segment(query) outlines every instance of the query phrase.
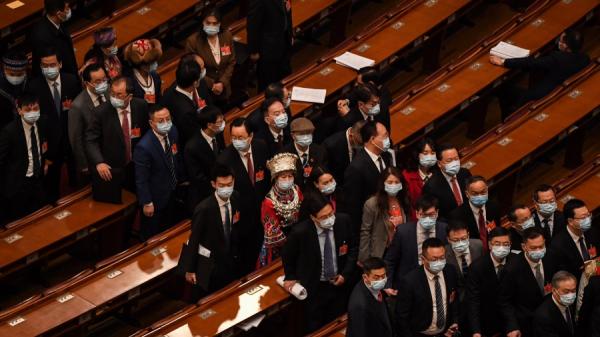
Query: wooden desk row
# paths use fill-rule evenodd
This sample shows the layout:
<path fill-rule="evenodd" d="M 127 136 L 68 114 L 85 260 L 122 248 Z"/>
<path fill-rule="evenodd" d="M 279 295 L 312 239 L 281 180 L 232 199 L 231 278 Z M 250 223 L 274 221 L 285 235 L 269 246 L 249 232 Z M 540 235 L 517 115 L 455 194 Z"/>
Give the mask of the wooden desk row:
<path fill-rule="evenodd" d="M 575 0 L 571 1 L 553 0 L 551 1 L 542 1 L 529 12 L 516 17 L 489 37 L 468 51 L 452 63 L 396 99 L 390 109 L 392 128 L 391 138 L 394 144 L 402 146 L 408 145 L 434 130 L 441 124 L 450 119 L 454 114 L 477 104 L 488 91 L 499 86 L 509 75 L 509 69 L 489 64 L 489 49 L 500 41 L 509 41 L 519 46 L 530 50 L 532 55 L 536 55 L 545 46 L 552 43 L 563 31 L 583 20 L 590 19 L 598 6 L 600 0 Z M 478 117 L 483 118 L 485 112 L 477 111 Z"/>
<path fill-rule="evenodd" d="M 11 224 L 7 230 L 0 232 L 0 278 L 8 274 L 25 267 L 54 253 L 76 242 L 101 229 L 118 223 L 127 215 L 132 213 L 136 205 L 136 198 L 131 192 L 123 191 L 123 203 L 118 205 L 93 201 L 89 189 L 71 196 L 58 206 L 33 214 L 24 221 Z"/>
<path fill-rule="evenodd" d="M 346 314 L 343 315 L 332 322 L 316 332 L 310 335 L 310 337 L 325 337 L 329 336 L 334 337 L 342 337 L 346 336 L 347 322 L 348 318 Z"/>
<path fill-rule="evenodd" d="M 135 299 L 157 287 L 167 273 L 176 267 L 183 243 L 188 239 L 190 232 L 190 222 L 186 221 L 166 232 L 158 235 L 144 243 L 131 248 L 96 265 L 94 270 L 87 270 L 46 292 L 6 311 L 0 313 L 0 336 L 34 336 L 50 334 L 54 335 L 65 333 L 73 329 L 79 329 L 93 322 L 126 303 Z"/>
<path fill-rule="evenodd" d="M 373 25 L 358 35 L 344 47 L 338 47 L 329 55 L 323 58 L 317 63 L 285 79 L 284 84 L 289 87 L 296 86 L 312 88 L 327 89 L 326 103 L 331 102 L 341 94 L 350 90 L 352 83 L 356 78 L 357 74 L 355 70 L 336 64 L 334 57 L 348 51 L 374 60 L 377 67 L 383 70 L 398 58 L 397 53 L 423 45 L 430 36 L 451 24 L 479 1 L 456 0 L 421 1 L 403 1 L 394 11 L 375 21 Z M 232 110 L 225 116 L 228 122 L 240 116 L 246 116 L 262 103 L 263 97 L 255 97 L 241 109 Z M 308 115 L 318 106 L 309 103 L 297 102 L 292 102 L 291 107 L 293 116 L 302 115 Z"/>

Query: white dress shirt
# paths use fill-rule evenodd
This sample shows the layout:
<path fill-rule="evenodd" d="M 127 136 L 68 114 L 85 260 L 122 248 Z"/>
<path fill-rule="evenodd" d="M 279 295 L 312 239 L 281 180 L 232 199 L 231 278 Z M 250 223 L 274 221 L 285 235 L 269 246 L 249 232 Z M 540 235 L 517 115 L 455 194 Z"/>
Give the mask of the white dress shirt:
<path fill-rule="evenodd" d="M 583 235 L 583 233 L 581 236 L 577 235 L 571 231 L 571 230 L 567 225 L 567 230 L 570 236 L 575 243 L 575 245 L 581 256 L 583 259 L 583 253 L 580 246 L 579 240 L 583 237 L 585 243 L 585 239 Z M 587 248 L 587 244 L 586 242 L 586 246 Z"/>
<path fill-rule="evenodd" d="M 28 153 L 28 165 L 26 173 L 26 177 L 32 177 L 34 173 L 33 164 L 32 142 L 31 139 L 31 129 L 32 125 L 26 123 L 22 118 L 21 121 L 23 126 L 26 142 Z M 38 147 L 38 151 L 40 162 L 43 168 L 42 158 L 42 154 L 40 144 L 39 132 L 38 130 L 37 123 L 34 123 L 35 129 L 35 133 L 38 143 L 39 144 L 34 144 Z"/>
<path fill-rule="evenodd" d="M 554 217 L 554 213 L 548 218 L 547 219 L 545 218 L 538 213 L 540 212 L 535 212 L 535 215 L 539 221 L 542 228 L 544 228 L 544 225 L 543 220 L 547 220 L 547 222 L 549 229 L 550 235 L 553 235 L 554 233 L 554 225 L 553 221 Z"/>
<path fill-rule="evenodd" d="M 448 184 L 450 187 L 451 191 L 453 191 L 453 182 L 450 180 L 454 177 L 448 175 L 442 170 L 441 169 L 442 174 L 446 179 Z M 462 191 L 460 185 L 458 181 L 458 177 L 456 176 L 454 176 L 456 184 L 456 185 L 458 188 L 460 198 L 461 202 L 464 202 L 462 195 Z"/>
<path fill-rule="evenodd" d="M 212 137 L 205 133 L 204 130 L 201 130 L 201 134 L 204 139 L 206 140 L 210 148 L 214 151 L 213 145 L 213 141 L 215 138 L 216 137 Z"/>
<path fill-rule="evenodd" d="M 48 86 L 50 90 L 50 92 L 54 99 L 54 83 L 56 83 L 59 96 L 59 100 L 62 100 L 61 97 L 62 88 L 61 83 L 61 78 L 60 73 L 57 78 L 53 80 L 51 80 L 46 78 L 46 81 Z M 62 105 L 61 108 L 62 110 Z"/>
<path fill-rule="evenodd" d="M 386 164 L 382 157 L 379 155 L 374 154 L 374 153 L 367 149 L 367 147 L 364 147 L 364 148 L 366 152 L 374 163 L 379 172 L 381 172 L 379 162 L 380 157 L 383 168 L 384 169 L 386 168 Z"/>
<path fill-rule="evenodd" d="M 353 149 L 350 140 L 350 136 L 351 128 L 348 128 L 345 133 L 346 139 L 348 146 L 349 162 L 351 162 L 353 158 Z"/>
<path fill-rule="evenodd" d="M 476 207 L 469 201 L 469 205 L 471 209 L 476 223 L 478 228 L 479 228 L 479 212 L 482 211 L 483 211 L 483 215 L 484 221 L 488 222 L 487 221 L 486 205 L 485 207 L 485 205 L 480 208 Z"/>
<path fill-rule="evenodd" d="M 447 297 L 445 281 L 444 276 L 442 271 L 437 274 L 431 273 L 425 268 L 424 268 L 428 283 L 432 299 L 432 321 L 430 325 L 426 330 L 422 331 L 423 334 L 430 335 L 436 335 L 442 333 L 445 327 L 438 327 L 437 324 L 438 310 L 436 302 L 435 289 L 435 282 L 434 277 L 437 275 L 441 289 L 442 294 L 442 298 L 444 305 L 444 311 L 447 322 L 448 312 L 446 302 Z"/>
<path fill-rule="evenodd" d="M 535 277 L 536 272 L 536 268 L 539 264 L 540 266 L 540 271 L 543 278 L 544 276 L 544 270 L 543 263 L 541 259 L 537 262 L 534 262 L 530 260 L 526 252 L 523 252 L 524 255 L 527 261 L 534 276 Z"/>
<path fill-rule="evenodd" d="M 90 97 L 94 107 L 98 107 L 102 102 L 100 100 L 100 95 L 96 94 L 94 91 L 90 91 L 87 87 L 86 90 L 89 96 Z M 106 102 L 106 97 L 105 100 Z"/>
<path fill-rule="evenodd" d="M 123 109 L 118 109 L 118 113 L 119 121 L 120 125 L 122 125 L 124 116 L 123 111 L 126 110 L 128 111 L 127 116 L 129 128 L 129 133 L 131 136 L 131 126 L 132 128 L 131 119 L 131 115 L 132 113 L 130 103 Z"/>
<path fill-rule="evenodd" d="M 218 203 L 220 211 L 222 223 L 224 225 L 226 220 L 226 216 L 225 207 L 227 207 L 228 212 L 229 210 L 229 215 L 230 225 L 232 225 L 232 213 L 231 204 L 229 200 L 229 199 L 225 201 L 221 199 L 215 191 L 215 197 Z"/>
<path fill-rule="evenodd" d="M 252 157 L 252 147 L 250 146 L 246 152 L 237 151 L 246 170 L 247 172 L 248 170 L 248 165 L 246 155 L 249 154 L 250 154 L 250 158 L 252 159 L 252 163 L 254 166 L 254 160 Z"/>
<path fill-rule="evenodd" d="M 325 279 L 324 272 L 324 254 L 325 236 L 323 235 L 324 231 L 323 229 L 315 224 L 316 229 L 318 237 L 321 256 L 321 268 L 320 281 L 328 281 L 330 280 Z M 331 227 L 328 234 L 331 244 L 332 253 L 333 258 L 334 274 L 336 275 L 338 274 L 336 249 L 334 231 Z"/>
<path fill-rule="evenodd" d="M 453 251 L 457 260 L 458 265 L 461 272 L 462 273 L 463 272 L 462 267 L 462 260 L 463 256 L 464 256 L 466 260 L 467 266 L 470 266 L 472 262 L 471 256 L 470 253 L 470 248 L 466 248 L 468 249 L 463 253 L 458 253 L 455 251 Z"/>
<path fill-rule="evenodd" d="M 185 90 L 184 90 L 178 86 L 176 86 L 175 90 L 183 94 L 187 97 L 193 102 L 194 100 L 193 92 L 191 93 Z M 194 90 L 196 90 L 195 88 Z"/>

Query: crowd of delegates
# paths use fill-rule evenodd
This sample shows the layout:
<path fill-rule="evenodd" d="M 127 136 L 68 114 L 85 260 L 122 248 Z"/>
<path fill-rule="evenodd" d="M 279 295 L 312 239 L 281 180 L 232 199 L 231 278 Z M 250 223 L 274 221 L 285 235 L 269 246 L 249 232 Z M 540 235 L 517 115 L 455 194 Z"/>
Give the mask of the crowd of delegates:
<path fill-rule="evenodd" d="M 314 331 L 348 311 L 348 336 L 536 336 L 599 336 L 600 280 L 582 270 L 595 258 L 600 238 L 598 228 L 591 228 L 592 215 L 582 200 L 570 199 L 559 212 L 553 187 L 541 184 L 533 194 L 534 208 L 515 204 L 508 214 L 509 226 L 503 227 L 498 203 L 489 198 L 488 181 L 462 167 L 458 148 L 426 138 L 415 144 L 411 152 L 396 153 L 390 138 L 390 96 L 374 67 L 360 69 L 354 88 L 337 103 L 337 113 L 314 122 L 304 117 L 291 118 L 289 90 L 278 81 L 290 68 L 273 66 L 288 63 L 292 36 L 289 2 L 251 1 L 248 23 L 250 57 L 258 63 L 259 84 L 266 98 L 260 108 L 227 124 L 222 107 L 227 105 L 236 57 L 231 35 L 221 27 L 221 15 L 212 8 L 202 16 L 202 29 L 186 41 L 187 54 L 180 58 L 174 84 L 163 90 L 156 66 L 163 52 L 159 40 L 138 39 L 119 51 L 116 31 L 109 27 L 99 29 L 81 67 L 76 64 L 72 42 L 64 26 L 71 12 L 65 0 L 45 0 L 46 15 L 29 35 L 33 52 L 31 81 L 28 77 L 26 55 L 12 51 L 2 57 L 0 155 L 2 223 L 17 219 L 58 198 L 64 175 L 74 188 L 91 184 L 95 200 L 120 203 L 122 187 L 137 194 L 141 216 L 139 236 L 144 241 L 185 218 L 192 217 L 192 234 L 183 248 L 178 269 L 193 286 L 194 301 L 281 257 L 285 273 L 284 288 L 290 290 L 297 282 L 307 289 L 308 297 L 303 303 L 306 332 Z M 579 37 L 565 34 L 561 39 L 568 53 L 575 51 Z M 577 284 L 583 278 L 590 280 L 585 292 Z"/>

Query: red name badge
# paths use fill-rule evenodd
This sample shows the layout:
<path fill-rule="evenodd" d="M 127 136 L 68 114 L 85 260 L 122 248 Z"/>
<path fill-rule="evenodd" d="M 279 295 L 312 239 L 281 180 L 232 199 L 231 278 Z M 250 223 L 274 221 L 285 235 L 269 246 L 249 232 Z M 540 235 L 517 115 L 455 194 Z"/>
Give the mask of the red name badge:
<path fill-rule="evenodd" d="M 304 167 L 303 172 L 305 173 L 303 173 L 305 178 L 308 178 L 310 175 L 312 171 L 312 167 L 310 165 L 306 165 L 308 166 Z"/>
<path fill-rule="evenodd" d="M 339 247 L 339 251 L 338 255 L 341 256 L 346 255 L 348 251 L 348 245 L 346 244 L 344 244 Z"/>
<path fill-rule="evenodd" d="M 597 251 L 595 246 L 591 245 L 588 250 L 588 252 L 590 256 L 591 259 L 595 258 L 596 256 L 597 258 Z"/>
<path fill-rule="evenodd" d="M 258 182 L 264 180 L 264 170 L 260 169 L 262 170 L 260 170 L 255 173 L 255 181 Z"/>
<path fill-rule="evenodd" d="M 240 217 L 240 212 L 238 211 L 236 211 L 233 217 L 233 221 L 232 219 L 233 224 L 237 223 L 239 221 Z"/>
<path fill-rule="evenodd" d="M 140 128 L 132 128 L 131 131 L 131 138 L 139 138 L 141 136 L 141 132 Z"/>
<path fill-rule="evenodd" d="M 205 100 L 201 98 L 198 98 L 197 101 L 198 111 L 202 110 L 207 105 Z"/>
<path fill-rule="evenodd" d="M 176 155 L 178 153 L 177 144 L 175 143 L 171 145 L 171 150 L 173 155 Z"/>
<path fill-rule="evenodd" d="M 72 101 L 71 99 L 65 99 L 62 103 L 62 109 L 65 110 L 69 110 L 71 109 Z"/>
<path fill-rule="evenodd" d="M 492 231 L 495 227 L 496 229 L 496 225 L 495 221 L 491 221 L 486 223 L 486 228 L 488 233 Z"/>
<path fill-rule="evenodd" d="M 146 93 L 144 96 L 144 100 L 148 103 L 152 104 L 156 103 L 156 95 L 152 94 L 150 94 Z"/>
<path fill-rule="evenodd" d="M 229 45 L 225 45 L 220 48 L 221 52 L 222 55 L 225 56 L 231 55 L 231 47 Z"/>
<path fill-rule="evenodd" d="M 551 283 L 547 283 L 544 287 L 544 295 L 550 294 L 552 291 L 552 287 Z"/>
<path fill-rule="evenodd" d="M 453 290 L 450 294 L 449 299 L 449 303 L 453 303 L 455 301 L 456 297 L 456 290 Z"/>
<path fill-rule="evenodd" d="M 46 141 L 41 144 L 41 148 L 42 154 L 47 152 L 48 147 L 48 143 Z"/>

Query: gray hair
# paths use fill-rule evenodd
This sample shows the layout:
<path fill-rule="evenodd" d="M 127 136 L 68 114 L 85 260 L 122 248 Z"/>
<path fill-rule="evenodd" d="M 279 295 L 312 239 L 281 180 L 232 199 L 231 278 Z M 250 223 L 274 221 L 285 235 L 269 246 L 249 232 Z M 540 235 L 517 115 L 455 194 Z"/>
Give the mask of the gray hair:
<path fill-rule="evenodd" d="M 561 270 L 557 272 L 553 275 L 551 283 L 552 283 L 552 287 L 556 289 L 559 287 L 559 284 L 565 281 L 572 280 L 577 281 L 575 276 L 569 272 Z"/>

